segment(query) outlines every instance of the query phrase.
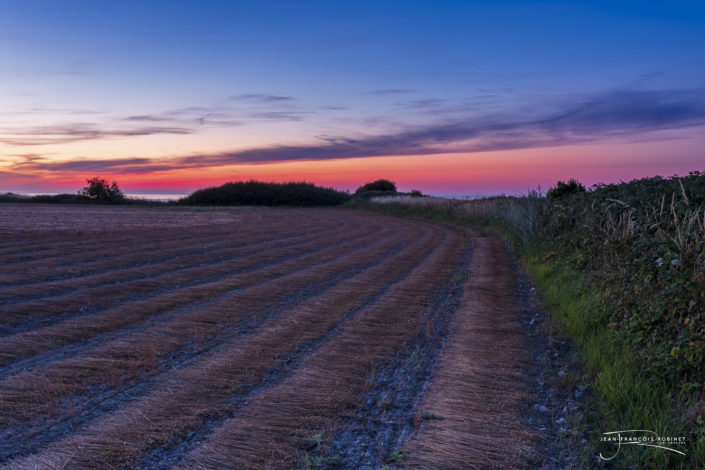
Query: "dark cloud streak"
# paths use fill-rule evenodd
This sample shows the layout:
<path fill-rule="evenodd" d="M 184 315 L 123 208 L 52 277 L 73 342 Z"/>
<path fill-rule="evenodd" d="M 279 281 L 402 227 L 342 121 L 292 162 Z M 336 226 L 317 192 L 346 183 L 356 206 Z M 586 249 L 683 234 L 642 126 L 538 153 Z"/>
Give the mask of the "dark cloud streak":
<path fill-rule="evenodd" d="M 0 143 L 16 146 L 27 146 L 70 143 L 82 141 L 121 137 L 145 136 L 159 134 L 190 134 L 193 130 L 183 127 L 141 127 L 126 129 L 98 129 L 92 125 L 65 125 L 63 126 L 52 126 L 26 129 L 22 130 L 12 129 L 0 129 Z"/>
<path fill-rule="evenodd" d="M 255 101 L 269 103 L 275 102 L 292 101 L 297 100 L 293 97 L 289 96 L 274 95 L 264 94 L 241 94 L 239 95 L 230 96 L 228 99 L 232 101 Z"/>
<path fill-rule="evenodd" d="M 380 96 L 398 95 L 401 94 L 412 93 L 416 90 L 408 89 L 381 89 L 377 90 L 369 91 L 369 94 Z"/>
<path fill-rule="evenodd" d="M 116 171 L 143 173 L 159 170 L 235 164 L 252 164 L 304 160 L 323 160 L 359 157 L 390 156 L 517 149 L 591 142 L 616 136 L 637 136 L 652 131 L 705 125 L 705 99 L 702 90 L 673 90 L 669 91 L 616 91 L 565 104 L 552 113 L 534 116 L 523 113 L 489 115 L 443 122 L 424 127 L 419 127 L 392 134 L 355 137 L 318 135 L 319 142 L 309 145 L 268 147 L 214 154 L 199 154 L 169 158 L 96 161 L 77 160 L 59 163 L 31 160 L 17 165 L 24 170 L 88 171 L 102 169 Z"/>
<path fill-rule="evenodd" d="M 300 121 L 304 119 L 306 115 L 309 115 L 310 113 L 298 111 L 269 111 L 267 112 L 258 112 L 249 114 L 248 117 L 252 119 L 270 121 L 278 121 L 282 122 L 291 121 Z"/>

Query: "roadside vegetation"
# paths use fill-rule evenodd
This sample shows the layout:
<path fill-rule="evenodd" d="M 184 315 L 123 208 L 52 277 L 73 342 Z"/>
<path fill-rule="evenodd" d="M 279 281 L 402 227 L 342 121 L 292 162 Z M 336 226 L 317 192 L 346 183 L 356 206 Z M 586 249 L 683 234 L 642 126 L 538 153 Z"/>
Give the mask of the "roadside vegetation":
<path fill-rule="evenodd" d="M 686 437 L 685 445 L 671 446 L 686 453 L 685 457 L 663 449 L 623 445 L 614 460 L 600 463 L 607 468 L 705 468 L 705 209 L 705 173 L 691 172 L 687 177 L 645 178 L 625 183 L 596 185 L 587 190 L 577 181 L 560 182 L 543 197 L 538 190 L 523 197 L 497 197 L 474 200 L 400 197 L 372 198 L 367 208 L 404 215 L 473 224 L 500 232 L 510 241 L 546 300 L 558 328 L 573 340 L 585 365 L 593 391 L 595 415 L 585 425 L 592 441 L 583 446 L 586 467 L 598 464 L 600 451 L 607 457 L 615 453 L 616 446 L 598 442 L 603 432 L 631 429 L 647 429 L 661 436 Z"/>

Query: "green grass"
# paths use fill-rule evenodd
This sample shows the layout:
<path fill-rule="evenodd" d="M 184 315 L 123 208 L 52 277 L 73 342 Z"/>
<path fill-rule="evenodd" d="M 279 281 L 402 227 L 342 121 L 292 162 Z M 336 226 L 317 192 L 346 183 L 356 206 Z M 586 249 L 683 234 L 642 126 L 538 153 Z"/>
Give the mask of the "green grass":
<path fill-rule="evenodd" d="M 431 420 L 441 420 L 442 418 L 429 411 L 424 411 L 422 412 L 421 412 L 417 415 L 419 419 L 426 421 Z"/>
<path fill-rule="evenodd" d="M 332 438 L 328 437 L 327 437 L 325 433 L 317 433 L 309 437 L 304 440 L 309 443 L 313 444 L 317 447 L 321 447 L 322 445 L 323 444 L 328 442 L 332 440 Z"/>
<path fill-rule="evenodd" d="M 335 455 L 330 457 L 320 456 L 318 457 L 307 455 L 304 458 L 303 466 L 302 468 L 306 470 L 320 470 L 328 468 L 331 466 L 336 467 L 340 460 L 340 455 Z"/>
<path fill-rule="evenodd" d="M 624 445 L 615 459 L 604 466 L 619 468 L 703 468 L 705 464 L 705 447 L 701 436 L 694 435 L 692 425 L 685 413 L 697 398 L 691 394 L 674 395 L 674 388 L 664 381 L 656 381 L 644 374 L 637 358 L 622 341 L 618 332 L 599 318 L 607 318 L 606 307 L 600 294 L 591 287 L 588 276 L 558 261 L 548 264 L 537 256 L 524 259 L 529 272 L 548 305 L 558 327 L 572 339 L 591 377 L 598 415 L 591 425 L 594 440 L 587 447 L 586 457 L 593 459 L 601 451 L 607 456 L 613 454 L 614 448 L 598 441 L 603 432 L 632 429 L 652 430 L 661 436 L 687 436 L 687 445 L 676 448 L 686 452 L 686 457 L 659 449 Z"/>
<path fill-rule="evenodd" d="M 393 452 L 392 452 L 388 458 L 389 461 L 393 463 L 397 463 L 402 462 L 405 458 L 406 460 L 406 455 L 403 450 L 398 450 Z"/>

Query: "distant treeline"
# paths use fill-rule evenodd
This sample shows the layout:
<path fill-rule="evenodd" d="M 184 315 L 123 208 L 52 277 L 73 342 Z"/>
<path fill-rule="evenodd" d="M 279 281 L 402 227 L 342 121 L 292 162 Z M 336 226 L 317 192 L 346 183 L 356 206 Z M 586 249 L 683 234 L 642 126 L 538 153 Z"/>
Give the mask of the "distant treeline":
<path fill-rule="evenodd" d="M 218 205 L 222 206 L 241 205 L 274 206 L 323 206 L 340 205 L 351 200 L 363 199 L 380 194 L 396 193 L 396 184 L 387 180 L 378 180 L 359 187 L 354 195 L 328 187 L 322 187 L 306 182 L 288 182 L 284 183 L 262 182 L 254 180 L 237 182 L 230 182 L 217 187 L 210 187 L 198 190 L 188 196 L 175 201 L 167 201 L 126 197 L 114 181 L 110 186 L 107 181 L 99 177 L 87 180 L 88 185 L 75 194 L 66 194 L 27 196 L 10 193 L 0 194 L 0 202 L 70 203 L 85 204 L 169 205 Z"/>
<path fill-rule="evenodd" d="M 6 193 L 0 194 L 0 202 L 26 202 L 49 203 L 88 203 L 97 202 L 90 198 L 90 197 L 78 194 L 67 194 L 45 195 L 26 196 L 10 192 Z"/>
<path fill-rule="evenodd" d="M 81 194 L 74 194 L 66 193 L 51 195 L 41 195 L 27 196 L 9 192 L 7 193 L 0 193 L 0 203 L 5 202 L 38 203 L 75 204 L 92 204 L 147 205 L 174 205 L 177 201 L 167 201 L 125 197 L 116 200 L 110 201 L 94 198 Z"/>

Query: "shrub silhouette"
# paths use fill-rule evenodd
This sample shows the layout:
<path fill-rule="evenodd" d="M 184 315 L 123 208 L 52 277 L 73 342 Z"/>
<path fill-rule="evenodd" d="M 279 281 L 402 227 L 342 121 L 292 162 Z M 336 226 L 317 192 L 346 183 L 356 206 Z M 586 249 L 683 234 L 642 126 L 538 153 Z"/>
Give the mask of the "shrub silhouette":
<path fill-rule="evenodd" d="M 340 205 L 349 199 L 349 194 L 330 188 L 318 187 L 311 183 L 302 182 L 268 183 L 251 180 L 246 182 L 230 182 L 218 187 L 211 187 L 195 191 L 189 196 L 180 200 L 180 204 L 193 205 L 268 205 L 273 206 L 280 205 L 305 206 Z"/>
<path fill-rule="evenodd" d="M 563 198 L 568 196 L 586 191 L 586 189 L 581 183 L 576 180 L 571 178 L 567 183 L 560 181 L 557 182 L 556 186 L 550 189 L 547 193 L 547 199 L 556 199 Z"/>
<path fill-rule="evenodd" d="M 115 181 L 114 181 L 109 185 L 106 179 L 97 177 L 85 180 L 88 184 L 78 192 L 80 194 L 98 202 L 113 203 L 123 202 L 125 198 L 122 192 Z"/>
<path fill-rule="evenodd" d="M 396 192 L 397 190 L 395 183 L 385 179 L 381 179 L 371 182 L 359 187 L 354 194 L 359 194 L 366 191 L 377 191 Z"/>

